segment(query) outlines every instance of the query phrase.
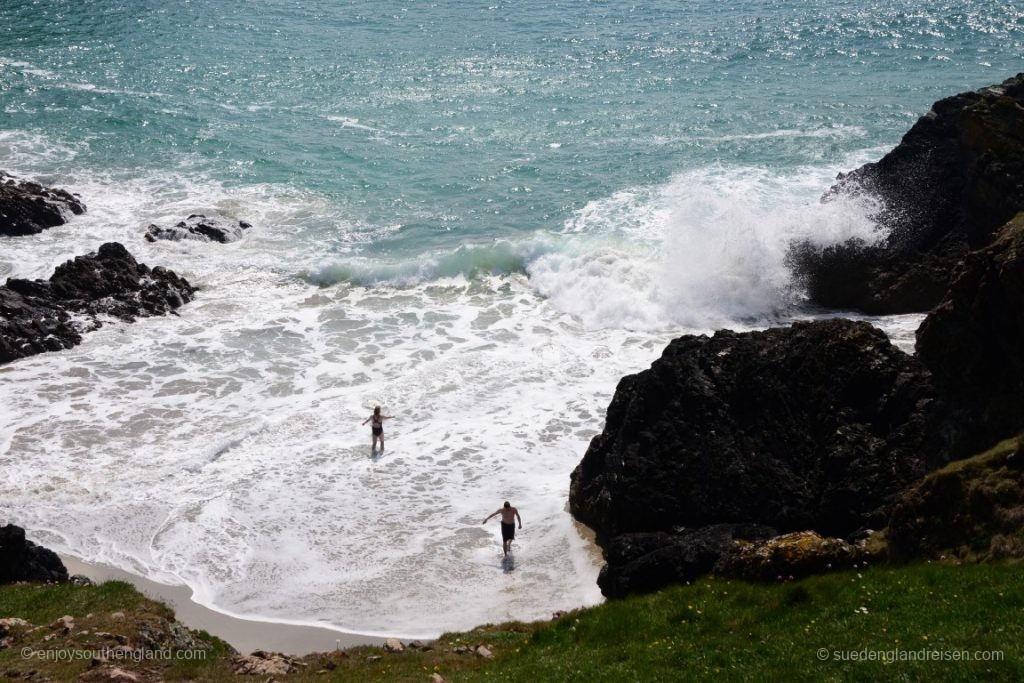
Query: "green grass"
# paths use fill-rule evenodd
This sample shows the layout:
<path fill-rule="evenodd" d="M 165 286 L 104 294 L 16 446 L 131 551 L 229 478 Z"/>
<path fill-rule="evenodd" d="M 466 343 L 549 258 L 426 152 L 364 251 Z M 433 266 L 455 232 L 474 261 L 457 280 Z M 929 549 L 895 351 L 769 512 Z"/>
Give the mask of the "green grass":
<path fill-rule="evenodd" d="M 810 578 L 799 583 L 767 586 L 708 579 L 691 586 L 668 589 L 657 594 L 604 605 L 535 632 L 524 645 L 526 656 L 510 657 L 497 672 L 479 671 L 458 680 L 664 681 L 711 678 L 734 680 L 874 680 L 902 675 L 911 680 L 1023 680 L 1024 595 L 1018 568 L 1006 565 L 960 567 L 921 565 L 900 568 L 885 568 Z M 997 663 L 955 662 L 883 663 L 818 660 L 820 647 L 832 651 L 893 650 L 1003 650 L 1006 660 Z"/>
<path fill-rule="evenodd" d="M 110 613 L 118 611 L 143 611 L 162 616 L 172 616 L 173 612 L 169 607 L 146 598 L 130 584 L 122 581 L 109 581 L 87 589 L 69 584 L 51 584 L 47 585 L 29 584 L 0 586 L 0 616 L 16 616 L 36 624 L 49 624 L 65 615 L 83 616 L 88 613 Z"/>
<path fill-rule="evenodd" d="M 965 566 L 919 564 L 900 567 L 880 567 L 815 577 L 791 584 L 767 585 L 712 579 L 575 612 L 557 621 L 480 627 L 470 632 L 441 636 L 433 651 L 386 654 L 376 648 L 356 648 L 345 654 L 310 655 L 304 672 L 277 680 L 427 681 L 430 672 L 437 671 L 449 681 L 639 681 L 719 680 L 868 681 L 893 678 L 913 681 L 1024 680 L 1024 589 L 1019 566 L 1004 564 Z M 20 615 L 36 623 L 48 623 L 66 613 L 152 612 L 165 608 L 142 597 L 124 583 L 89 587 L 0 586 L 0 615 Z M 1003 662 L 928 661 L 924 662 L 836 661 L 831 652 L 1002 650 Z M 207 661 L 159 671 L 167 680 L 244 680 L 230 675 L 229 656 L 218 646 Z M 0 677 L 10 668 L 25 668 L 18 654 L 19 643 L 0 653 Z M 496 655 L 494 660 L 450 652 L 455 646 L 486 644 Z M 58 679 L 75 671 L 54 669 L 48 673 Z M 830 652 L 826 662 L 817 657 L 819 648 Z M 366 661 L 370 655 L 383 655 L 378 661 Z"/>

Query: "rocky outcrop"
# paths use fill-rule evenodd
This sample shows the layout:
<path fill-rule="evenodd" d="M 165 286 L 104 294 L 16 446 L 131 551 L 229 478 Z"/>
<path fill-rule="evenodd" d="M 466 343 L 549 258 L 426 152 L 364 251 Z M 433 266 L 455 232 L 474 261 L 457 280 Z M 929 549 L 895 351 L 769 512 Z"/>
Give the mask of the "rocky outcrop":
<path fill-rule="evenodd" d="M 860 529 L 884 527 L 891 501 L 903 488 L 926 472 L 929 435 L 924 414 L 933 396 L 928 376 L 916 360 L 895 348 L 881 331 L 861 322 L 831 320 L 747 333 L 721 331 L 712 336 L 685 336 L 672 341 L 650 369 L 622 379 L 608 409 L 605 430 L 595 438 L 571 478 L 570 507 L 573 514 L 605 538 L 634 531 L 666 531 L 677 526 L 693 528 L 722 523 L 756 523 L 787 531 L 812 530 L 831 536 L 845 536 Z"/>
<path fill-rule="evenodd" d="M 609 563 L 602 573 L 601 588 L 611 597 L 690 579 L 702 571 L 753 579 L 800 576 L 861 561 L 881 553 L 879 546 L 849 541 L 861 530 L 888 527 L 894 557 L 1023 557 L 1024 501 L 1015 453 L 951 466 L 921 480 L 925 473 L 1024 429 L 1024 213 L 1003 226 L 992 245 L 968 254 L 958 267 L 946 298 L 919 328 L 916 358 L 890 347 L 881 332 L 861 323 L 838 320 L 746 334 L 720 332 L 713 337 L 683 337 L 672 342 L 650 370 L 623 379 L 609 408 L 605 431 L 595 439 L 573 477 L 569 502 L 574 514 L 597 530 Z M 704 556 L 693 552 L 670 528 L 739 522 L 768 525 L 792 533 L 769 539 L 744 539 L 702 547 Z"/>
<path fill-rule="evenodd" d="M 620 598 L 630 594 L 650 592 L 664 586 L 690 581 L 711 571 L 723 555 L 731 550 L 738 539 L 767 539 L 777 535 L 775 529 L 758 525 L 730 524 L 720 524 L 696 529 L 681 529 L 674 532 L 647 532 L 622 534 L 614 538 L 605 549 L 606 564 L 602 569 L 597 582 L 603 594 L 610 598 Z"/>
<path fill-rule="evenodd" d="M 949 412 L 943 421 L 946 429 L 958 431 L 952 455 L 958 457 L 986 448 L 996 441 L 1024 430 L 1024 216 L 1023 212 L 1002 228 L 996 241 L 989 247 L 969 254 L 957 268 L 946 299 L 925 320 L 917 331 L 917 352 L 922 362 L 931 370 L 937 387 L 949 398 Z"/>
<path fill-rule="evenodd" d="M 885 544 L 865 532 L 889 525 L 896 556 L 952 554 L 1022 557 L 1019 472 L 1005 463 L 997 470 L 947 468 L 919 483 L 926 473 L 1024 429 L 1024 213 L 1013 219 L 1024 203 L 1024 74 L 995 87 L 942 100 L 885 159 L 841 178 L 833 193 L 868 192 L 884 200 L 881 219 L 892 231 L 881 244 L 846 243 L 827 250 L 797 249 L 794 258 L 819 304 L 881 312 L 934 309 L 919 328 L 915 358 L 894 349 L 882 333 L 863 323 L 835 320 L 744 334 L 722 331 L 709 338 L 688 336 L 674 340 L 649 370 L 622 379 L 608 409 L 606 424 L 571 477 L 570 509 L 577 518 L 595 528 L 607 555 L 601 586 L 608 596 L 653 589 L 707 571 L 748 578 L 797 577 L 879 555 Z M 712 528 L 725 524 L 765 525 L 784 534 L 770 539 L 715 537 Z M 692 545 L 672 528 L 679 526 L 711 534 L 719 542 Z"/>
<path fill-rule="evenodd" d="M 68 573 L 60 559 L 53 551 L 42 547 L 26 539 L 24 528 L 9 524 L 0 528 L 0 584 L 21 581 L 64 582 L 68 580 Z"/>
<path fill-rule="evenodd" d="M 130 322 L 139 317 L 168 314 L 192 299 L 195 290 L 188 282 L 171 271 L 161 267 L 150 268 L 137 262 L 119 243 L 106 243 L 96 253 L 77 257 L 57 267 L 49 280 L 10 279 L 0 290 L 0 363 L 46 351 L 69 348 L 81 342 L 81 333 L 99 328 L 103 319 L 112 318 Z"/>
<path fill-rule="evenodd" d="M 49 188 L 34 182 L 18 179 L 0 170 L 0 235 L 9 236 L 24 236 L 38 233 L 48 228 L 64 224 L 70 216 L 84 213 L 86 208 L 79 198 L 61 189 Z"/>
<path fill-rule="evenodd" d="M 792 580 L 827 571 L 855 568 L 866 562 L 884 558 L 884 544 L 871 544 L 868 539 L 853 543 L 837 538 L 826 538 L 812 531 L 802 531 L 758 541 L 737 540 L 719 559 L 714 568 L 716 574 L 727 577 L 766 581 L 777 580 Z"/>
<path fill-rule="evenodd" d="M 791 255 L 792 265 L 806 285 L 811 300 L 821 306 L 879 314 L 925 312 L 939 303 L 945 293 L 955 265 L 968 252 L 991 244 L 998 229 L 1024 207 L 1024 74 L 1019 74 L 1001 84 L 939 100 L 905 135 L 900 144 L 878 162 L 869 164 L 841 177 L 825 198 L 841 194 L 870 194 L 882 201 L 883 208 L 877 218 L 888 234 L 880 243 L 871 245 L 856 240 L 823 249 L 807 243 L 796 246 Z"/>
<path fill-rule="evenodd" d="M 1024 438 L 1018 437 L 1003 442 L 981 455 L 952 463 L 930 474 L 902 495 L 894 508 L 887 533 L 890 552 L 895 560 L 919 558 L 952 559 L 971 562 L 1008 558 L 1024 559 Z"/>
<path fill-rule="evenodd" d="M 242 238 L 246 230 L 252 227 L 250 223 L 243 221 L 230 221 L 226 219 L 198 214 L 192 214 L 187 219 L 169 227 L 162 227 L 152 223 L 148 228 L 144 238 L 148 241 L 167 240 L 175 241 L 188 240 L 210 241 L 220 243 L 227 243 L 236 241 Z"/>
<path fill-rule="evenodd" d="M 281 676 L 297 672 L 307 664 L 296 658 L 280 653 L 257 650 L 249 655 L 238 655 L 232 661 L 232 670 L 235 675 Z"/>

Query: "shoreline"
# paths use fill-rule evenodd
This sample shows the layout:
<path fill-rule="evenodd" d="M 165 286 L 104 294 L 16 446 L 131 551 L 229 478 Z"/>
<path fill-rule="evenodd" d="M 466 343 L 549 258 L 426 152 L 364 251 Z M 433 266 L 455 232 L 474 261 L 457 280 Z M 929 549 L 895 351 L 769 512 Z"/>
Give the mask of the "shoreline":
<path fill-rule="evenodd" d="M 343 632 L 329 628 L 238 617 L 206 607 L 192 600 L 192 591 L 189 587 L 163 584 L 115 567 L 99 563 L 86 562 L 73 556 L 61 553 L 60 557 L 71 575 L 82 574 L 97 584 L 114 579 L 132 584 L 140 593 L 169 605 L 174 611 L 177 619 L 192 630 L 204 630 L 228 643 L 242 654 L 247 654 L 255 650 L 276 651 L 298 656 L 365 645 L 379 646 L 384 644 L 386 637 Z"/>

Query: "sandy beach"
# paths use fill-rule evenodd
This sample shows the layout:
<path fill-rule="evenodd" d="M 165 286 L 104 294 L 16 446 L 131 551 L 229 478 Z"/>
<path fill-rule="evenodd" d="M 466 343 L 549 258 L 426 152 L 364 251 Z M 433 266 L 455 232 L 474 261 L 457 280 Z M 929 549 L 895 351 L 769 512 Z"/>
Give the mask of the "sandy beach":
<path fill-rule="evenodd" d="M 97 583 L 112 580 L 126 581 L 146 596 L 167 604 L 173 608 L 179 621 L 192 629 L 201 629 L 219 637 L 243 653 L 259 650 L 276 651 L 297 655 L 363 645 L 379 645 L 385 641 L 379 637 L 347 633 L 328 628 L 240 618 L 210 609 L 192 601 L 190 589 L 184 586 L 165 585 L 108 565 L 89 563 L 67 555 L 60 556 L 71 575 L 82 574 Z"/>

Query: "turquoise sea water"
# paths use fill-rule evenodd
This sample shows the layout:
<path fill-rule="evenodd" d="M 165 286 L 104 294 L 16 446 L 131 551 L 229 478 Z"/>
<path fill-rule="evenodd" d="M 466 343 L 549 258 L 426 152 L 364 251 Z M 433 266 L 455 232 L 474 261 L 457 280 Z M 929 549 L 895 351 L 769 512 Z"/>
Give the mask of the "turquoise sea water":
<path fill-rule="evenodd" d="M 936 98 L 1001 80 L 1021 68 L 1024 8 L 1005 2 L 526 2 L 263 2 L 5 2 L 0 10 L 0 97 L 6 129 L 28 130 L 81 146 L 79 162 L 116 173 L 181 166 L 227 183 L 282 183 L 322 193 L 360 227 L 401 226 L 394 234 L 368 247 L 371 251 L 416 250 L 538 229 L 559 230 L 575 210 L 624 188 L 661 183 L 680 171 L 712 164 L 750 164 L 778 168 L 841 161 L 853 151 L 893 143 Z"/>
<path fill-rule="evenodd" d="M 708 2 L 392 2 L 10 0 L 0 3 L 0 167 L 80 191 L 89 213 L 37 237 L 0 241 L 0 275 L 45 276 L 56 263 L 116 238 L 145 262 L 173 266 L 203 288 L 179 317 L 107 326 L 75 350 L 23 360 L 0 371 L 0 462 L 11 474 L 0 482 L 0 515 L 35 529 L 36 537 L 64 550 L 194 587 L 197 599 L 225 611 L 367 631 L 419 635 L 507 618 L 532 618 L 600 599 L 593 584 L 599 559 L 565 510 L 569 474 L 600 425 L 617 378 L 646 366 L 671 336 L 723 326 L 742 328 L 787 320 L 798 300 L 783 259 L 790 239 L 832 240 L 874 233 L 869 204 L 817 204 L 835 174 L 880 156 L 940 97 L 992 84 L 1024 69 L 1024 7 L 1009 2 Z M 199 210 L 252 221 L 253 231 L 238 244 L 146 243 L 140 237 L 149 222 L 170 223 Z M 515 574 L 501 574 L 494 540 L 477 520 L 511 497 L 528 521 Z M 371 458 L 359 423 L 377 402 L 398 415 L 388 456 Z M 905 344 L 914 320 L 878 320 Z"/>

